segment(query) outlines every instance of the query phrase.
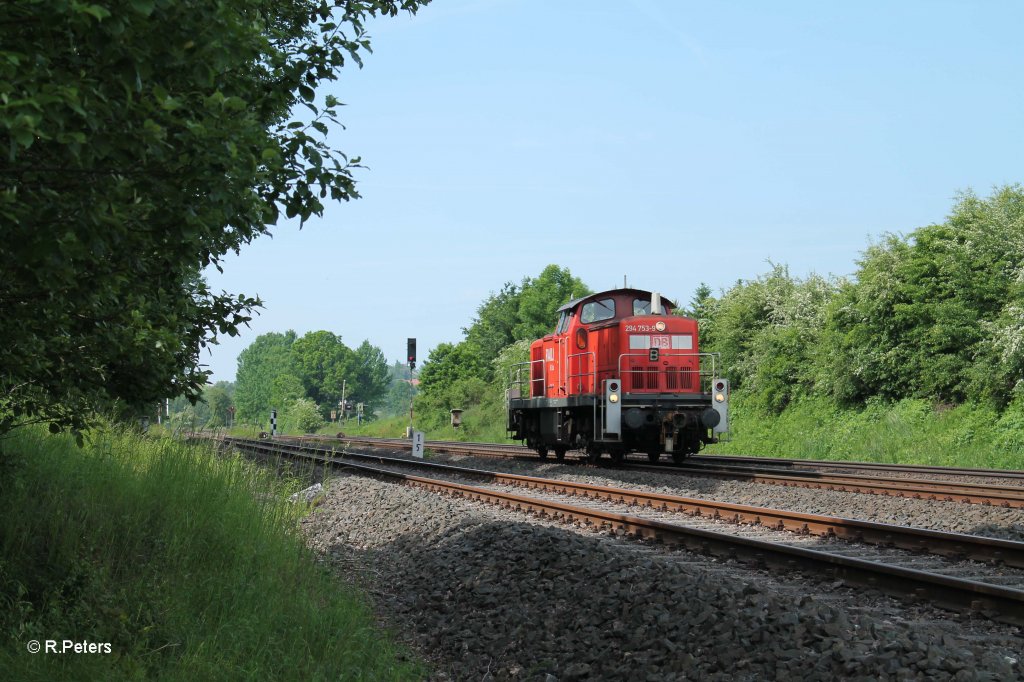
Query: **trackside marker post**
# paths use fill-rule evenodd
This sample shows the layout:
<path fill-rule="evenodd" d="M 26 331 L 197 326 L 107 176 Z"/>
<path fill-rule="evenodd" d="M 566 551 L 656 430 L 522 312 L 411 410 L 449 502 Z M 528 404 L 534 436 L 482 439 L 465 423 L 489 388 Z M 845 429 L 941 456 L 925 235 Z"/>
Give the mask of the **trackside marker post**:
<path fill-rule="evenodd" d="M 424 433 L 420 431 L 413 431 L 412 444 L 412 456 L 416 458 L 424 459 Z"/>
<path fill-rule="evenodd" d="M 276 430 L 277 410 L 272 408 L 270 415 L 271 431 L 271 436 L 276 435 Z"/>

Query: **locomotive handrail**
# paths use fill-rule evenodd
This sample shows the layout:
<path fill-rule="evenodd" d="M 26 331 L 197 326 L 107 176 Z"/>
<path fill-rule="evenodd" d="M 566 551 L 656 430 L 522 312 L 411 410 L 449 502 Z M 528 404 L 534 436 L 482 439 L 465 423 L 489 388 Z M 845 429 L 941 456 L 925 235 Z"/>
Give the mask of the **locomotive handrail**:
<path fill-rule="evenodd" d="M 589 375 L 591 379 L 591 385 L 596 392 L 597 384 L 597 367 L 596 356 L 593 351 L 585 351 L 587 352 L 578 353 L 567 356 L 568 366 L 571 367 L 571 358 L 589 356 L 591 360 L 592 371 L 588 373 L 581 372 L 576 374 L 567 374 L 567 395 L 573 395 L 572 384 L 572 379 L 580 377 L 585 377 Z M 587 393 L 581 389 L 578 393 Z"/>
<path fill-rule="evenodd" d="M 532 397 L 532 382 L 536 381 L 540 381 L 543 387 L 546 382 L 546 368 L 543 359 L 540 359 L 513 364 L 511 368 L 510 383 L 506 391 L 506 396 L 513 387 L 520 389 L 520 397 L 523 397 L 523 389 L 524 381 L 522 377 L 523 370 L 529 367 L 532 371 L 532 365 L 536 363 L 541 363 L 541 375 L 539 379 L 534 379 L 531 370 L 528 374 L 528 378 L 525 383 L 530 390 L 527 392 L 526 397 Z M 544 392 L 542 389 L 541 393 L 543 396 Z"/>

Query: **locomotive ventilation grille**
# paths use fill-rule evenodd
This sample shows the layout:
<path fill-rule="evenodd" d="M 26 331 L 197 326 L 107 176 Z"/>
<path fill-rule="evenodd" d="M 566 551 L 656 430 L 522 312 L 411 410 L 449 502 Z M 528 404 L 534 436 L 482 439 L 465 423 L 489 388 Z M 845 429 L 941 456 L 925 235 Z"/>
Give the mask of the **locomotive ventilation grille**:
<path fill-rule="evenodd" d="M 663 386 L 665 391 L 693 390 L 695 372 L 685 368 L 671 368 L 661 371 L 657 368 L 634 368 L 629 371 L 630 379 L 630 387 L 632 391 L 661 391 Z"/>

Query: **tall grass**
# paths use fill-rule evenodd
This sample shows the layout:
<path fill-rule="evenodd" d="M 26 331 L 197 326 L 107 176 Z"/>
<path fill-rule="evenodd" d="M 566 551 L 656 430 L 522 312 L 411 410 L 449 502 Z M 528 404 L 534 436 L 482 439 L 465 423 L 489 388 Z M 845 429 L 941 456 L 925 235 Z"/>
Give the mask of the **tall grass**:
<path fill-rule="evenodd" d="M 876 401 L 859 410 L 843 410 L 823 399 L 804 399 L 791 404 L 779 415 L 764 415 L 738 392 L 731 401 L 729 441 L 710 447 L 708 452 L 841 460 L 988 468 L 1024 469 L 1024 402 L 1018 401 L 1001 413 L 985 405 L 934 406 L 927 401 L 908 399 L 893 403 Z"/>
<path fill-rule="evenodd" d="M 320 566 L 295 530 L 298 511 L 283 500 L 290 487 L 247 461 L 218 457 L 208 448 L 108 431 L 93 432 L 82 450 L 65 438 L 24 430 L 0 443 L 0 623 L 9 644 L 0 650 L 0 678 L 24 680 L 84 679 L 325 679 L 370 680 L 414 679 L 420 671 L 400 661 L 395 650 L 376 629 L 364 600 Z M 111 643 L 111 654 L 29 654 L 27 642 L 46 639 Z"/>

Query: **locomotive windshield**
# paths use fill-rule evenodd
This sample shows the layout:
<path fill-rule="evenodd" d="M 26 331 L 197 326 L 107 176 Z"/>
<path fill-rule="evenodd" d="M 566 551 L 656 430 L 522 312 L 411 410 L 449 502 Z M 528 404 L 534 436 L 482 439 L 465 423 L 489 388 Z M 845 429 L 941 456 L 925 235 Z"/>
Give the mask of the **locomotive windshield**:
<path fill-rule="evenodd" d="M 609 298 L 590 302 L 583 306 L 581 314 L 581 323 L 587 324 L 601 321 L 611 319 L 615 317 L 615 304 L 613 299 Z"/>
<path fill-rule="evenodd" d="M 574 311 L 563 311 L 560 316 L 555 332 L 557 334 L 564 333 L 568 328 L 572 318 L 574 315 Z"/>

